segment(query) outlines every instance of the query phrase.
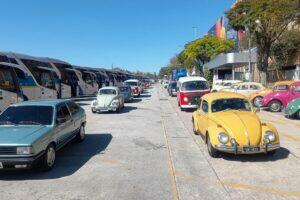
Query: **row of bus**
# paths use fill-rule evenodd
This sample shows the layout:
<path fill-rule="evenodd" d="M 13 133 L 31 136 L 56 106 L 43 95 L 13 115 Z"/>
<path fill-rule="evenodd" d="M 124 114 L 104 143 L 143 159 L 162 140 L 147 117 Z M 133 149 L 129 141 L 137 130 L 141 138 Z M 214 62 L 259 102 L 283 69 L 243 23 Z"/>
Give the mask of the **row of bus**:
<path fill-rule="evenodd" d="M 140 77 L 136 77 L 134 74 L 123 71 L 115 70 L 111 70 L 100 68 L 91 68 L 72 65 L 66 62 L 56 59 L 44 57 L 36 57 L 10 52 L 0 52 L 0 113 L 10 104 L 25 100 L 57 98 L 70 98 L 94 95 L 103 86 L 115 85 L 128 79 L 137 78 L 142 78 Z"/>

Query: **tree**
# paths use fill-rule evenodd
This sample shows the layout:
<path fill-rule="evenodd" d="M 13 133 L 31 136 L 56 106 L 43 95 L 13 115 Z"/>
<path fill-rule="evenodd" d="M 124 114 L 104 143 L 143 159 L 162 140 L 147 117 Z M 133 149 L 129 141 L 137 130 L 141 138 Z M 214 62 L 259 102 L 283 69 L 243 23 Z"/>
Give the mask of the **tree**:
<path fill-rule="evenodd" d="M 258 65 L 260 81 L 262 83 L 265 85 L 267 84 L 267 73 L 271 49 L 272 45 L 277 41 L 287 28 L 291 21 L 293 21 L 295 16 L 297 12 L 297 4 L 296 0 L 242 0 L 234 5 L 227 13 L 227 16 L 229 20 L 229 24 L 236 30 L 246 30 L 246 26 L 247 27 L 254 39 L 255 43 L 257 47 L 258 59 Z"/>
<path fill-rule="evenodd" d="M 192 69 L 195 67 L 200 68 L 206 63 L 220 54 L 232 51 L 234 48 L 234 41 L 230 40 L 224 40 L 212 35 L 207 35 L 187 44 L 185 47 L 185 49 L 182 54 L 183 54 L 185 67 L 188 69 Z"/>
<path fill-rule="evenodd" d="M 205 67 L 204 70 L 203 75 L 204 73 L 204 77 L 210 84 L 211 85 L 213 81 L 213 73 L 210 69 L 209 71 L 209 68 Z"/>

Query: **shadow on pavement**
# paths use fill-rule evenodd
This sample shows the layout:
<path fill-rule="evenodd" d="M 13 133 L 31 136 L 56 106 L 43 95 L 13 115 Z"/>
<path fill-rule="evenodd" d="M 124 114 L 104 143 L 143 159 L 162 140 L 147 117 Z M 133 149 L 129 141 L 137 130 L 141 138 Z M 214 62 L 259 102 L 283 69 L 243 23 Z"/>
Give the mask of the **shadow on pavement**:
<path fill-rule="evenodd" d="M 110 143 L 112 139 L 112 135 L 104 133 L 102 134 L 87 134 L 85 140 L 81 143 L 72 142 L 59 151 L 57 153 L 56 162 L 54 168 L 50 171 L 44 172 L 37 170 L 22 170 L 4 171 L 0 172 L 0 180 L 32 180 L 51 179 L 55 179 L 72 175 L 77 171 L 84 165 L 94 156 L 103 152 L 107 147 Z"/>
<path fill-rule="evenodd" d="M 120 113 L 128 113 L 134 110 L 137 110 L 137 107 L 131 106 L 126 106 L 125 104 L 125 106 L 121 111 Z"/>
<path fill-rule="evenodd" d="M 142 99 L 134 98 L 131 102 L 125 102 L 130 104 L 131 103 L 137 103 L 142 101 Z"/>
<path fill-rule="evenodd" d="M 278 149 L 277 149 L 276 153 L 273 155 L 260 154 L 248 155 L 239 155 L 227 154 L 223 153 L 221 154 L 221 158 L 226 159 L 224 160 L 243 162 L 271 162 L 288 158 L 290 151 L 287 149 L 282 147 Z"/>
<path fill-rule="evenodd" d="M 86 103 L 78 102 L 76 103 L 80 106 L 85 106 L 92 105 L 90 103 Z"/>
<path fill-rule="evenodd" d="M 142 95 L 138 98 L 147 98 L 151 97 L 151 95 L 145 94 L 140 94 Z"/>

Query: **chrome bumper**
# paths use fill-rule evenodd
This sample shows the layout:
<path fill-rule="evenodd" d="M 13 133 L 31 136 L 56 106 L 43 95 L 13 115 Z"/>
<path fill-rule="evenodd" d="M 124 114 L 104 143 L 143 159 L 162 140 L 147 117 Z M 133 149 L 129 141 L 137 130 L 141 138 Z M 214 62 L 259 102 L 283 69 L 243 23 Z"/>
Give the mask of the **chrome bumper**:
<path fill-rule="evenodd" d="M 236 154 L 253 154 L 262 153 L 266 153 L 270 151 L 276 150 L 276 149 L 280 148 L 280 144 L 265 144 L 267 145 L 257 146 L 233 146 L 221 145 L 217 145 L 216 144 L 215 149 L 221 152 L 231 153 Z M 248 147 L 253 148 L 259 148 L 259 150 L 257 151 L 244 151 L 244 148 L 250 148 Z"/>
<path fill-rule="evenodd" d="M 117 107 L 103 107 L 93 106 L 90 108 L 94 111 L 102 112 L 115 111 L 117 110 Z"/>
<path fill-rule="evenodd" d="M 196 105 L 181 105 L 181 108 L 188 109 L 196 109 L 199 107 Z"/>

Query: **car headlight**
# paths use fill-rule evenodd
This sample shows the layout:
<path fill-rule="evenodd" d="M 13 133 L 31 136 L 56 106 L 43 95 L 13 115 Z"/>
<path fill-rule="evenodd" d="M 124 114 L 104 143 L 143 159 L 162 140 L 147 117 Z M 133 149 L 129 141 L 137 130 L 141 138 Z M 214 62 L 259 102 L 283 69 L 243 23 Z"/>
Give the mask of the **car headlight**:
<path fill-rule="evenodd" d="M 17 147 L 17 150 L 16 151 L 18 155 L 28 155 L 33 154 L 33 148 L 31 147 Z"/>
<path fill-rule="evenodd" d="M 271 131 L 267 131 L 265 132 L 265 136 L 264 136 L 266 140 L 267 138 L 270 142 L 274 142 L 276 138 L 275 133 L 274 133 Z"/>
<path fill-rule="evenodd" d="M 118 106 L 119 102 L 118 100 L 113 100 L 111 104 L 111 106 Z"/>
<path fill-rule="evenodd" d="M 225 133 L 219 133 L 218 135 L 218 139 L 220 143 L 224 144 L 228 143 L 229 139 L 228 135 Z"/>
<path fill-rule="evenodd" d="M 97 101 L 93 101 L 92 105 L 95 106 L 99 103 Z"/>

